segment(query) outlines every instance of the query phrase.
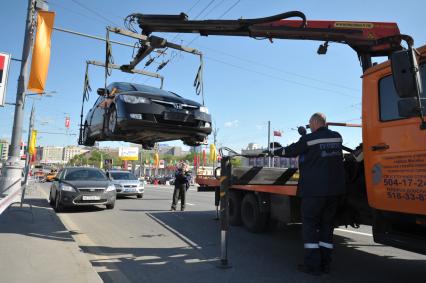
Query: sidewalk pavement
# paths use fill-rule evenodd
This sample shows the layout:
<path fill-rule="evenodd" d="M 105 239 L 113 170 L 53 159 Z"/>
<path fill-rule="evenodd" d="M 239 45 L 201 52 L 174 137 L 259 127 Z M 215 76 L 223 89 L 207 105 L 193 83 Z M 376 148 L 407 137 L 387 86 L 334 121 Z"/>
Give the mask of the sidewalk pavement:
<path fill-rule="evenodd" d="M 95 271 L 86 256 L 76 243 L 70 233 L 62 223 L 41 192 L 41 188 L 36 185 L 27 189 L 26 199 L 22 208 L 18 204 L 14 204 L 5 211 L 0 217 L 0 272 L 1 282 L 103 282 Z M 33 205 L 31 209 L 29 204 Z"/>

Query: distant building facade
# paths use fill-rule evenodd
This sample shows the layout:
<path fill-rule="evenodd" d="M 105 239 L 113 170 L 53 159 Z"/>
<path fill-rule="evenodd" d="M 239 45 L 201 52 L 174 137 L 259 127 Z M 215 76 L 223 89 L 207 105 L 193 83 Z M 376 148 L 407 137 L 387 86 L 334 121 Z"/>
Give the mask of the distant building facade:
<path fill-rule="evenodd" d="M 77 146 L 65 146 L 63 150 L 63 158 L 62 158 L 64 163 L 68 163 L 74 156 L 82 154 L 89 151 L 89 149 Z"/>
<path fill-rule="evenodd" d="M 48 146 L 44 146 L 43 149 L 42 158 L 41 163 L 50 164 L 57 164 L 64 163 L 63 160 L 63 155 L 64 147 Z"/>
<path fill-rule="evenodd" d="M 8 156 L 9 146 L 9 142 L 5 140 L 0 140 L 0 161 L 3 161 L 7 160 Z"/>

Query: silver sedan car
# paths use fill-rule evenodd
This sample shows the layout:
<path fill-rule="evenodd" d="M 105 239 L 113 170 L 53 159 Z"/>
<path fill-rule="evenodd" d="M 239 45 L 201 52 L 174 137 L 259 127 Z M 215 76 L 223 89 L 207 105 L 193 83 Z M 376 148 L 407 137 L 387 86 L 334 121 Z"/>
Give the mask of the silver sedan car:
<path fill-rule="evenodd" d="M 117 192 L 117 196 L 137 196 L 137 198 L 142 198 L 144 193 L 144 184 L 132 173 L 127 171 L 115 170 L 111 170 L 106 173 L 111 180 L 115 186 Z"/>
<path fill-rule="evenodd" d="M 97 168 L 75 167 L 63 168 L 54 179 L 50 190 L 49 201 L 56 211 L 61 211 L 64 207 L 95 205 L 105 205 L 107 209 L 113 209 L 115 204 L 116 196 L 116 191 L 115 187 L 103 171 Z"/>

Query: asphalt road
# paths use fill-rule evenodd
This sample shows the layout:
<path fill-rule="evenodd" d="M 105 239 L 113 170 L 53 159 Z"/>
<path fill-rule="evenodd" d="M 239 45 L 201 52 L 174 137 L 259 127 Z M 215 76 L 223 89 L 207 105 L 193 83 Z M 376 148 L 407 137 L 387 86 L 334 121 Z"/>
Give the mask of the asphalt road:
<path fill-rule="evenodd" d="M 251 234 L 242 227 L 230 227 L 228 257 L 233 268 L 223 270 L 217 267 L 220 249 L 219 232 L 219 223 L 215 219 L 214 194 L 210 192 L 196 192 L 194 188 L 190 189 L 187 196 L 187 212 L 170 212 L 172 188 L 168 186 L 147 186 L 143 199 L 129 198 L 117 199 L 115 210 L 105 210 L 101 207 L 79 208 L 58 214 L 61 220 L 70 231 L 80 247 L 87 255 L 91 263 L 105 282 L 319 282 L 426 282 L 426 256 L 380 245 L 373 242 L 370 227 L 365 227 L 352 231 L 344 229 L 336 229 L 334 258 L 332 273 L 318 278 L 299 273 L 295 266 L 302 261 L 302 246 L 300 226 L 296 225 L 288 226 L 261 234 Z M 48 184 L 42 184 L 44 191 L 48 194 Z"/>

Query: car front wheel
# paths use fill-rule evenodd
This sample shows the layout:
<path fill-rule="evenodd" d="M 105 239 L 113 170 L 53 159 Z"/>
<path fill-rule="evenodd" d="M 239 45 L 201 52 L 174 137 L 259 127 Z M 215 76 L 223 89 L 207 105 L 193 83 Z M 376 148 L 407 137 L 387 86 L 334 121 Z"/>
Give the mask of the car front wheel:
<path fill-rule="evenodd" d="M 49 197 L 49 201 L 50 205 L 54 206 L 52 205 L 54 205 L 54 201 L 52 197 L 52 190 L 50 190 Z"/>
<path fill-rule="evenodd" d="M 93 146 L 95 144 L 95 140 L 91 138 L 90 137 L 90 130 L 88 125 L 86 121 L 83 132 L 83 144 L 87 146 Z"/>
<path fill-rule="evenodd" d="M 114 209 L 115 205 L 115 202 L 114 202 L 110 204 L 106 204 L 106 208 L 109 209 Z"/>
<path fill-rule="evenodd" d="M 60 199 L 59 195 L 57 193 L 55 199 L 55 203 L 54 210 L 57 212 L 61 212 L 63 209 Z"/>
<path fill-rule="evenodd" d="M 111 135 L 116 133 L 117 131 L 117 112 L 115 107 L 111 107 L 109 113 L 108 117 L 108 121 L 107 125 L 108 129 L 107 133 Z"/>

